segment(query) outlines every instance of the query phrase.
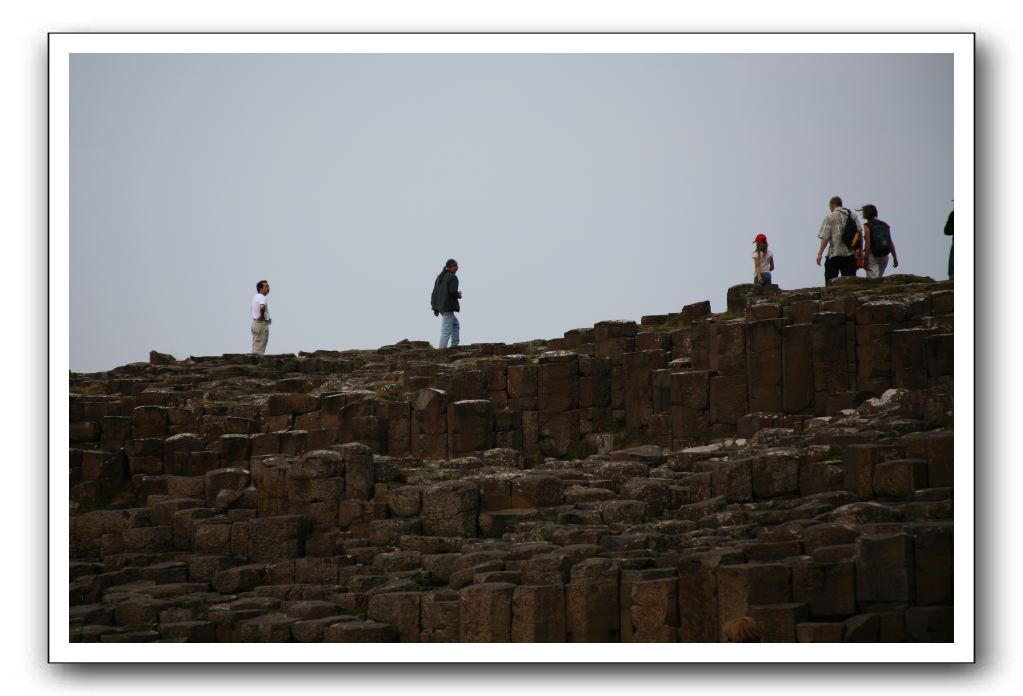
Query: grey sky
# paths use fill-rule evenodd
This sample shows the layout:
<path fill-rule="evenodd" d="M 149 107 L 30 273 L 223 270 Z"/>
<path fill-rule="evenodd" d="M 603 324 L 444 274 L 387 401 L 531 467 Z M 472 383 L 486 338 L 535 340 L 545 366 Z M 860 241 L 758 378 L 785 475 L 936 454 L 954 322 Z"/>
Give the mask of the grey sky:
<path fill-rule="evenodd" d="M 258 279 L 270 280 L 273 324 L 267 353 L 376 347 L 406 338 L 436 342 L 440 324 L 428 309 L 432 281 L 448 256 L 460 262 L 462 343 L 548 338 L 597 321 L 676 311 L 688 303 L 710 298 L 714 311 L 723 311 L 728 286 L 751 281 L 753 236 L 765 232 L 776 257 L 775 281 L 785 289 L 822 284 L 815 237 L 829 197 L 838 193 L 853 208 L 872 201 L 891 228 L 901 263 L 898 271 L 945 278 L 949 241 L 940 233 L 953 199 L 952 55 L 610 55 L 387 55 L 75 54 L 70 71 L 70 369 L 89 372 L 147 359 L 150 348 L 183 357 L 249 351 L 248 307 Z"/>

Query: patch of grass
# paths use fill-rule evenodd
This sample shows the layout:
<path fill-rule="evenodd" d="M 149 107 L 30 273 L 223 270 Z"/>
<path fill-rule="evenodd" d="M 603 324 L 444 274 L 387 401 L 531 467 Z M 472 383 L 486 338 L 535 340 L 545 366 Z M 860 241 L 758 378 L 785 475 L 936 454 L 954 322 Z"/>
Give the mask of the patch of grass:
<path fill-rule="evenodd" d="M 534 528 L 532 532 L 532 537 L 535 542 L 545 542 L 546 538 L 544 533 L 542 529 L 538 528 Z"/>

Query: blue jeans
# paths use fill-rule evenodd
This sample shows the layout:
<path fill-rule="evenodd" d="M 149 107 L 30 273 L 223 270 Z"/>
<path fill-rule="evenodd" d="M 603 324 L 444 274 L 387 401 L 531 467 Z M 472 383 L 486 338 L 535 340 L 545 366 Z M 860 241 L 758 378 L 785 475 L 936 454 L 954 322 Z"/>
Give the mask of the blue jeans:
<path fill-rule="evenodd" d="M 760 275 L 763 280 L 762 284 L 766 286 L 771 284 L 771 272 L 761 272 Z M 756 277 L 754 277 L 754 284 L 757 285 L 758 283 Z"/>
<path fill-rule="evenodd" d="M 440 340 L 438 347 L 442 349 L 448 347 L 449 337 L 451 342 L 451 346 L 455 347 L 459 345 L 459 333 L 460 325 L 454 312 L 441 312 L 442 319 Z"/>

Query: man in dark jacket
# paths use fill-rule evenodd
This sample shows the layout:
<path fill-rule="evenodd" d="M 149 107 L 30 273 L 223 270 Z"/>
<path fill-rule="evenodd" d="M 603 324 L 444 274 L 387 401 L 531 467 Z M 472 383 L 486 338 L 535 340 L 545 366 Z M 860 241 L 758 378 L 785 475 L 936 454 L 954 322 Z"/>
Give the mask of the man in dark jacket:
<path fill-rule="evenodd" d="M 448 347 L 449 338 L 452 347 L 458 346 L 460 325 L 454 313 L 460 311 L 459 299 L 463 296 L 458 289 L 458 280 L 456 274 L 458 270 L 458 263 L 453 259 L 448 259 L 442 272 L 437 276 L 431 298 L 431 305 L 434 315 L 442 317 L 441 333 L 438 348 L 442 349 Z"/>

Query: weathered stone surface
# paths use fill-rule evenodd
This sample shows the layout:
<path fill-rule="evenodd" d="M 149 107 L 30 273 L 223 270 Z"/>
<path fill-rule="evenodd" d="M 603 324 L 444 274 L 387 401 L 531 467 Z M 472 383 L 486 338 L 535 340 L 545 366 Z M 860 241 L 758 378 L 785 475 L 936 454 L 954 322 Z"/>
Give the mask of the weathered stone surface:
<path fill-rule="evenodd" d="M 390 625 L 397 631 L 399 642 L 420 642 L 421 626 L 420 618 L 421 610 L 420 592 L 398 592 L 396 593 L 382 593 L 373 595 L 369 601 L 367 617 L 371 620 Z"/>
<path fill-rule="evenodd" d="M 789 450 L 771 450 L 763 454 L 753 458 L 751 473 L 752 481 L 753 495 L 758 498 L 769 498 L 796 494 L 799 490 L 799 475 L 801 460 L 799 453 Z"/>
<path fill-rule="evenodd" d="M 423 532 L 428 535 L 445 536 L 474 536 L 476 529 L 479 503 L 477 487 L 464 481 L 449 481 L 436 484 L 423 490 L 422 511 Z"/>
<path fill-rule="evenodd" d="M 356 621 L 336 622 L 323 630 L 323 642 L 332 642 L 375 643 L 387 642 L 398 642 L 399 638 L 397 630 L 388 624 L 374 621 Z"/>
<path fill-rule="evenodd" d="M 749 615 L 749 609 L 753 605 L 777 604 L 791 602 L 792 597 L 791 578 L 791 571 L 789 567 L 779 564 L 743 563 L 745 564 L 723 565 L 718 568 L 718 621 L 720 626 L 732 618 L 738 618 Z"/>
<path fill-rule="evenodd" d="M 345 497 L 349 499 L 364 500 L 369 500 L 372 496 L 375 480 L 375 469 L 372 450 L 368 446 L 358 443 L 349 443 L 335 446 L 330 448 L 340 454 L 344 467 Z"/>
<path fill-rule="evenodd" d="M 855 564 L 851 561 L 827 562 L 818 562 L 807 559 L 801 559 L 792 564 L 793 600 L 805 604 L 809 616 L 815 620 L 836 620 L 850 616 L 856 611 L 855 574 Z"/>
<path fill-rule="evenodd" d="M 205 497 L 207 505 L 212 505 L 215 501 L 218 494 L 223 490 L 242 490 L 250 484 L 250 472 L 246 469 L 233 467 L 212 470 L 205 475 Z"/>
<path fill-rule="evenodd" d="M 762 643 L 781 642 L 797 642 L 797 626 L 806 622 L 808 617 L 806 604 L 798 603 L 787 603 L 751 606 L 749 615 L 758 625 Z"/>
<path fill-rule="evenodd" d="M 914 599 L 915 584 L 914 575 L 913 542 L 912 537 L 904 533 L 881 537 L 869 536 L 862 536 L 857 539 L 856 570 L 856 590 L 857 600 L 861 602 L 908 602 Z"/>
<path fill-rule="evenodd" d="M 305 539 L 308 533 L 309 523 L 307 517 L 300 515 L 285 515 L 276 517 L 258 518 L 249 521 L 248 526 L 249 547 L 248 556 L 252 561 L 263 562 L 300 557 L 303 553 Z"/>
<path fill-rule="evenodd" d="M 845 472 L 845 489 L 862 497 L 870 497 L 874 495 L 874 468 L 880 462 L 900 457 L 902 453 L 900 448 L 896 446 L 875 444 L 853 444 L 845 449 L 843 464 Z"/>
<path fill-rule="evenodd" d="M 734 425 L 748 411 L 747 382 L 745 375 L 736 375 L 732 376 L 720 376 L 709 378 L 709 418 L 711 423 L 717 423 Z"/>
<path fill-rule="evenodd" d="M 952 296 L 948 284 L 897 274 L 878 283 L 847 277 L 823 289 L 732 288 L 733 315 L 711 315 L 708 302 L 673 312 L 564 332 L 564 338 L 513 344 L 475 344 L 437 351 L 424 341 L 402 341 L 378 349 L 258 356 L 235 354 L 131 364 L 101 374 L 70 374 L 69 473 L 69 639 L 73 641 L 573 641 L 717 641 L 728 616 L 753 616 L 763 641 L 807 642 L 952 640 L 954 494 Z"/>
<path fill-rule="evenodd" d="M 516 585 L 500 582 L 471 585 L 460 592 L 460 620 L 459 638 L 460 642 L 511 642 L 512 616 L 512 599 Z"/>
<path fill-rule="evenodd" d="M 564 642 L 566 630 L 565 615 L 565 588 L 560 583 L 551 585 L 525 585 L 515 587 L 513 594 L 511 641 L 524 643 L 539 642 Z"/>
<path fill-rule="evenodd" d="M 571 582 L 565 587 L 566 597 L 566 642 L 618 642 L 621 633 L 620 624 L 618 575 L 618 565 L 609 559 L 592 558 L 577 564 L 572 571 Z"/>

